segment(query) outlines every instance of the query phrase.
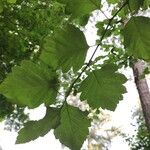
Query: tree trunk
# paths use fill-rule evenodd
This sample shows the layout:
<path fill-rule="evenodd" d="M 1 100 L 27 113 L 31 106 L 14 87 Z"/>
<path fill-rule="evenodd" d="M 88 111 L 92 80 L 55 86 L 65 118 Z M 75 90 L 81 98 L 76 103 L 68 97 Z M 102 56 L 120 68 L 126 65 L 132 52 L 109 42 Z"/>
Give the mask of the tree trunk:
<path fill-rule="evenodd" d="M 146 65 L 147 64 L 143 61 L 139 60 L 138 61 L 134 63 L 132 68 L 133 70 L 134 77 L 136 86 L 138 91 L 141 104 L 143 112 L 144 117 L 145 119 L 146 125 L 150 133 L 150 93 L 149 88 L 147 83 L 146 78 L 144 78 L 142 77 L 144 69 L 145 69 Z"/>

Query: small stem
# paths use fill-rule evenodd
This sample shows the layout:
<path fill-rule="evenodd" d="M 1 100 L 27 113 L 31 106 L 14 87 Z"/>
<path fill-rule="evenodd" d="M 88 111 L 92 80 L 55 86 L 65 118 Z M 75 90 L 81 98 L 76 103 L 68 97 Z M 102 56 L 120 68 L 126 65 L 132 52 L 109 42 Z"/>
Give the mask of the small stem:
<path fill-rule="evenodd" d="M 66 91 L 65 102 L 67 98 L 71 92 L 73 87 L 74 87 L 74 84 L 79 80 L 82 75 L 91 64 L 93 58 L 98 49 L 101 44 L 101 43 L 105 36 L 107 32 L 109 27 L 111 24 L 111 23 L 118 13 L 126 6 L 127 2 L 123 4 L 116 13 L 115 13 L 111 19 L 109 19 L 109 21 L 105 30 L 103 34 L 100 39 L 100 42 L 96 47 L 90 59 L 89 60 L 89 61 L 83 69 L 82 71 L 77 77 L 71 84 L 67 92 Z"/>
<path fill-rule="evenodd" d="M 104 12 L 100 9 L 100 12 L 108 19 L 109 19 Z"/>

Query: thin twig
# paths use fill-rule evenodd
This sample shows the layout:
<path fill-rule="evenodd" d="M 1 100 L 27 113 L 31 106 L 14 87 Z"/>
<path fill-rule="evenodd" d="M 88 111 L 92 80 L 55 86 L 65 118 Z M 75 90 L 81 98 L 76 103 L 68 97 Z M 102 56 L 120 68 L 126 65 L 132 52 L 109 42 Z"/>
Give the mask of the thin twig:
<path fill-rule="evenodd" d="M 101 43 L 105 36 L 107 32 L 109 27 L 111 24 L 111 23 L 118 13 L 125 7 L 127 3 L 124 3 L 116 13 L 115 13 L 111 19 L 109 19 L 109 21 L 105 30 L 103 34 L 100 39 L 100 42 L 96 47 L 89 61 L 81 72 L 77 77 L 71 84 L 67 92 L 66 93 L 65 98 L 65 102 L 67 98 L 71 92 L 73 87 L 74 87 L 74 85 L 79 79 L 85 71 L 91 64 L 93 58 L 98 49 L 101 44 Z"/>
<path fill-rule="evenodd" d="M 103 10 L 99 9 L 101 13 L 105 16 L 105 18 L 109 19 L 106 14 L 105 14 Z"/>

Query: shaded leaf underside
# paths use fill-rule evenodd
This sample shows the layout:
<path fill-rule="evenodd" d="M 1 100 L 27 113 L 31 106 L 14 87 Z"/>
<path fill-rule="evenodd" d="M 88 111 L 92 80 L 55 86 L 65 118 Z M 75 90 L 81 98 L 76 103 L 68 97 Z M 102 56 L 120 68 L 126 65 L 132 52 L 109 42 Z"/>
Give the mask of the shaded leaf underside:
<path fill-rule="evenodd" d="M 146 60 L 150 60 L 150 18 L 141 16 L 137 16 L 139 17 L 132 17 L 126 25 L 123 32 L 124 38 L 124 43 L 125 47 L 130 55 L 132 55 L 136 58 L 144 59 Z"/>
<path fill-rule="evenodd" d="M 47 64 L 55 69 L 61 68 L 64 72 L 67 72 L 72 66 L 75 71 L 76 71 L 81 68 L 81 67 L 84 63 L 84 62 L 88 48 L 88 46 L 83 33 L 77 28 L 71 25 L 69 25 L 64 29 L 59 29 L 54 32 L 53 36 L 49 37 L 45 40 L 45 44 L 43 46 L 43 50 L 41 55 L 40 58 L 43 61 Z"/>
<path fill-rule="evenodd" d="M 56 138 L 57 138 L 61 141 L 60 142 L 67 146 L 72 150 L 80 150 L 80 149 L 88 134 L 88 128 L 90 125 L 90 121 L 88 120 L 86 112 L 83 112 L 81 111 L 77 108 L 67 105 L 65 105 L 62 110 L 61 113 L 61 123 L 59 127 L 55 129 L 54 133 Z"/>
<path fill-rule="evenodd" d="M 50 70 L 47 66 L 40 64 L 36 64 L 30 61 L 23 61 L 20 66 L 16 66 L 12 69 L 12 73 L 8 74 L 7 78 L 4 81 L 0 86 L 0 93 L 7 97 L 10 102 L 15 103 L 19 105 L 25 106 L 29 106 L 30 108 L 34 108 L 38 106 L 43 103 L 47 104 L 47 105 L 51 104 L 56 101 L 55 100 L 57 93 L 57 77 L 55 73 Z"/>
<path fill-rule="evenodd" d="M 19 131 L 16 143 L 17 144 L 25 143 L 30 141 L 33 140 L 37 139 L 39 136 L 43 136 L 47 134 L 51 129 L 55 129 L 60 123 L 60 110 L 55 108 L 47 108 L 47 112 L 44 118 L 38 121 L 31 121 L 27 122 L 24 126 L 24 128 L 23 128 Z"/>

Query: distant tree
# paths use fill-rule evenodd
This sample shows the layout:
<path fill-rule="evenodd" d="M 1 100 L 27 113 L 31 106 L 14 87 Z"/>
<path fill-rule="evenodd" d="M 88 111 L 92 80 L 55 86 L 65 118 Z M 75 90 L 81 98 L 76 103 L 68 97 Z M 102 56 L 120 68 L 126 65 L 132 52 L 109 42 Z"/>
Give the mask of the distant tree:
<path fill-rule="evenodd" d="M 137 128 L 134 135 L 133 136 L 129 136 L 127 139 L 128 144 L 129 143 L 131 150 L 149 150 L 150 148 L 150 134 L 146 126 L 146 125 L 141 109 L 137 110 L 136 110 L 135 114 L 134 118 L 135 117 L 137 121 L 135 126 L 137 126 Z"/>
<path fill-rule="evenodd" d="M 124 137 L 125 135 L 121 130 L 120 126 L 114 126 L 112 122 L 112 115 L 113 113 L 109 111 L 103 110 L 101 109 L 99 114 L 97 116 L 95 113 L 91 113 L 90 116 L 93 116 L 95 118 L 92 123 L 90 130 L 90 132 L 88 138 L 88 149 L 91 150 L 109 150 L 111 147 L 113 143 L 113 139 L 117 137 Z"/>

